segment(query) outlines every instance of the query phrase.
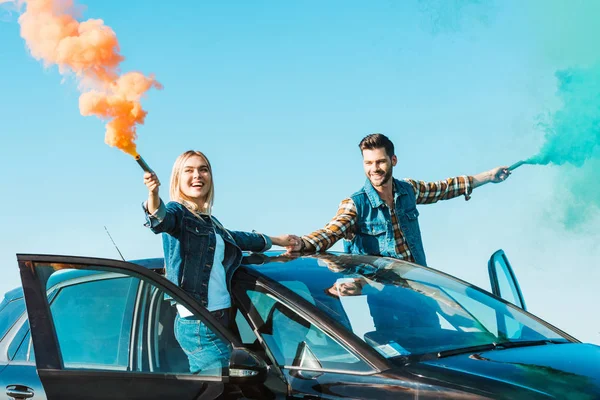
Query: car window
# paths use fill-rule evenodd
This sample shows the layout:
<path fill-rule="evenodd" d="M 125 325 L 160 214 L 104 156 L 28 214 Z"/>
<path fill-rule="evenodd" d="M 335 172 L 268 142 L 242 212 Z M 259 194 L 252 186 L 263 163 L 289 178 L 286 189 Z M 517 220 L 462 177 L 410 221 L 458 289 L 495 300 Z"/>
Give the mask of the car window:
<path fill-rule="evenodd" d="M 190 373 L 189 361 L 178 340 L 177 331 L 175 320 L 180 313 L 175 302 L 154 286 L 150 286 L 148 292 L 148 310 L 147 317 L 142 317 L 144 324 L 139 327 L 141 353 L 138 369 L 147 372 L 165 372 Z M 200 326 L 198 324 L 198 335 Z"/>
<path fill-rule="evenodd" d="M 27 335 L 29 332 L 29 323 L 26 319 L 21 325 L 18 330 L 18 331 L 14 336 L 11 343 L 9 344 L 8 351 L 8 357 L 10 360 L 14 360 L 16 354 L 21 347 L 22 346 L 28 346 L 24 342 L 26 341 Z M 25 361 L 25 358 L 20 359 Z"/>
<path fill-rule="evenodd" d="M 27 332 L 23 340 L 21 341 L 19 346 L 13 357 L 13 361 L 18 361 L 35 362 L 35 355 L 33 350 L 32 339 L 31 341 L 30 331 Z"/>
<path fill-rule="evenodd" d="M 35 268 L 49 298 L 51 315 L 65 369 L 96 370 L 110 370 L 153 373 L 194 374 L 222 378 L 223 368 L 228 366 L 231 350 L 231 344 L 205 325 L 202 318 L 195 315 L 173 299 L 172 295 L 159 288 L 154 281 L 127 270 L 128 275 L 114 268 L 102 266 L 80 266 L 72 264 L 46 264 L 36 263 Z M 17 352 L 20 358 L 26 350 L 22 345 Z"/>
<path fill-rule="evenodd" d="M 318 369 L 341 370 L 357 372 L 372 371 L 371 367 L 319 328 L 302 317 L 272 296 L 260 290 L 247 290 L 246 292 L 252 306 L 257 312 L 255 316 L 258 331 L 275 357 L 278 364 L 283 367 L 301 367 L 297 363 L 302 350 L 308 349 L 310 353 L 318 362 Z M 287 282 L 281 282 L 287 286 L 303 286 Z M 310 367 L 315 368 L 315 364 Z"/>
<path fill-rule="evenodd" d="M 107 369 L 126 370 L 129 362 L 129 344 L 133 319 L 133 310 L 127 306 L 131 293 L 137 286 L 138 280 L 122 277 L 118 278 L 104 279 L 98 276 L 98 280 L 64 286 L 58 292 L 50 308 L 65 367 L 92 366 L 101 366 Z"/>
<path fill-rule="evenodd" d="M 332 304 L 332 296 L 322 296 L 317 300 L 323 310 L 337 310 L 336 319 L 348 319 L 353 332 L 385 357 L 394 357 L 443 351 L 455 348 L 501 342 L 507 340 L 534 340 L 559 337 L 553 332 L 524 315 L 498 302 L 488 302 L 486 296 L 474 289 L 458 285 L 448 285 L 444 287 L 424 281 L 409 280 L 379 281 L 364 277 L 340 278 L 331 286 L 337 290 L 337 302 L 341 307 L 335 308 Z M 498 326 L 498 318 L 502 318 L 506 323 Z"/>
<path fill-rule="evenodd" d="M 236 314 L 235 321 L 236 326 L 238 330 L 240 338 L 243 343 L 247 345 L 252 345 L 256 343 L 257 338 L 254 333 L 252 328 L 244 316 L 241 311 L 238 310 Z"/>
<path fill-rule="evenodd" d="M 494 266 L 496 270 L 499 289 L 500 293 L 499 294 L 502 298 L 522 308 L 524 306 L 521 302 L 520 297 L 515 286 L 513 285 L 511 275 L 505 263 L 497 259 L 494 262 Z"/>
<path fill-rule="evenodd" d="M 14 355 L 10 358 L 14 361 L 35 362 L 35 354 L 33 350 L 33 346 L 29 326 L 29 322 L 27 319 L 21 328 L 19 333 L 9 348 L 9 353 Z M 20 335 L 22 330 L 25 335 L 19 338 L 19 334 Z"/>
<path fill-rule="evenodd" d="M 280 263 L 262 263 L 259 270 L 269 280 L 281 283 L 296 294 L 313 303 L 318 310 L 325 313 L 387 358 L 434 353 L 466 347 L 518 341 L 545 340 L 569 341 L 559 331 L 531 317 L 520 309 L 508 305 L 484 291 L 429 269 L 390 259 L 364 256 L 327 254 L 314 258 L 283 260 L 287 263 L 283 269 Z M 263 319 L 271 306 L 266 300 L 256 308 Z M 297 281 L 294 285 L 284 284 L 288 281 Z"/>
<path fill-rule="evenodd" d="M 142 305 L 139 311 L 140 324 L 134 335 L 136 338 L 134 346 L 138 355 L 134 369 L 139 371 L 154 373 L 198 374 L 213 376 L 221 376 L 224 361 L 228 362 L 228 353 L 231 349 L 230 345 L 219 339 L 218 336 L 182 305 L 154 285 L 144 282 L 140 291 Z"/>
<path fill-rule="evenodd" d="M 20 298 L 6 303 L 0 311 L 0 339 L 3 339 L 8 331 L 22 314 L 25 310 L 25 306 L 23 298 Z"/>

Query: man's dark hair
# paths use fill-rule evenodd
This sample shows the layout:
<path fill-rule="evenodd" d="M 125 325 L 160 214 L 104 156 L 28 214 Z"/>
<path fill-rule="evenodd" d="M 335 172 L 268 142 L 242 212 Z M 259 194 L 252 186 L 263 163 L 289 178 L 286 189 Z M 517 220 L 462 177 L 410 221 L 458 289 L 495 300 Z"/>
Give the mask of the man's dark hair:
<path fill-rule="evenodd" d="M 334 286 L 333 285 L 329 287 L 328 286 L 325 290 L 324 288 L 324 293 L 328 296 L 337 299 L 339 299 L 339 296 L 336 294 L 331 293 L 329 290 L 330 289 Z"/>
<path fill-rule="evenodd" d="M 361 152 L 366 149 L 373 150 L 379 148 L 384 148 L 388 157 L 392 157 L 395 153 L 393 144 L 389 138 L 384 135 L 380 133 L 374 133 L 368 135 L 362 139 L 359 145 Z"/>

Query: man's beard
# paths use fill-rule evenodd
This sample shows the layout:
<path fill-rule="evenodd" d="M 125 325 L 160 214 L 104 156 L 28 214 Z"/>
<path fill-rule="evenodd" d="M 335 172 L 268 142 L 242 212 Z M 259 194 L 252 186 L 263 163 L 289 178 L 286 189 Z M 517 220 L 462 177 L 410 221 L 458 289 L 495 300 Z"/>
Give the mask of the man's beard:
<path fill-rule="evenodd" d="M 369 178 L 370 181 L 373 187 L 379 187 L 383 186 L 389 182 L 392 177 L 392 171 L 390 168 L 390 170 L 386 172 L 380 184 L 375 184 L 369 175 Z"/>

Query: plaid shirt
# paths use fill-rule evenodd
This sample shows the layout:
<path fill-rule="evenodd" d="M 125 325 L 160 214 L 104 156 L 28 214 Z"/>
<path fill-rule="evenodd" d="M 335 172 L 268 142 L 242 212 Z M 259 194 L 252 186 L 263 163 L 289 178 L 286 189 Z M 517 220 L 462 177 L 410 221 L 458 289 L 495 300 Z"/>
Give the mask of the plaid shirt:
<path fill-rule="evenodd" d="M 351 198 L 346 198 L 340 203 L 336 216 L 323 228 L 302 237 L 307 251 L 325 251 L 342 238 L 350 240 L 354 237 L 358 218 L 356 206 Z M 417 204 L 431 204 L 441 200 L 451 199 L 463 195 L 469 201 L 473 188 L 473 178 L 469 176 L 460 176 L 436 182 L 428 182 L 405 179 L 414 189 Z M 392 225 L 395 239 L 396 253 L 404 260 L 415 262 L 401 229 L 394 209 L 390 208 Z"/>

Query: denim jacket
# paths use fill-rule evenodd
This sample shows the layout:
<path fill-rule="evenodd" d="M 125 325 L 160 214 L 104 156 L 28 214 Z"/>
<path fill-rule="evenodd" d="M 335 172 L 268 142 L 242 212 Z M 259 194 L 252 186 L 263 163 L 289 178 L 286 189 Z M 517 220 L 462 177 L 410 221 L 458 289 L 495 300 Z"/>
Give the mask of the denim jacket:
<path fill-rule="evenodd" d="M 265 235 L 257 233 L 230 231 L 224 228 L 216 218 L 205 214 L 194 214 L 181 204 L 177 202 L 170 202 L 166 205 L 161 201 L 159 209 L 151 216 L 144 207 L 147 221 L 145 225 L 155 233 L 162 233 L 166 275 L 167 279 L 181 287 L 195 298 L 206 308 L 208 301 L 208 285 L 211 269 L 213 265 L 216 241 L 215 231 L 221 235 L 225 244 L 223 264 L 228 285 L 235 270 L 239 265 L 242 257 L 242 251 L 264 252 L 272 246 L 271 240 Z"/>
<path fill-rule="evenodd" d="M 357 210 L 357 222 L 356 233 L 352 240 L 344 242 L 345 251 L 349 253 L 377 255 L 400 258 L 396 251 L 395 240 L 391 218 L 390 211 L 371 184 L 368 178 L 363 188 L 351 196 Z M 417 264 L 426 266 L 426 260 L 418 220 L 419 213 L 416 207 L 416 200 L 414 190 L 409 183 L 394 179 L 394 198 L 395 212 L 401 229 L 404 235 L 409 248 Z"/>

